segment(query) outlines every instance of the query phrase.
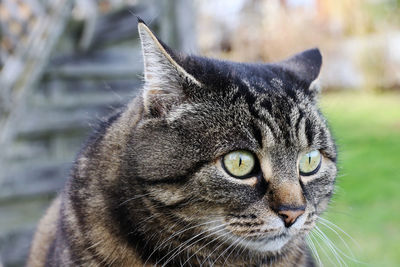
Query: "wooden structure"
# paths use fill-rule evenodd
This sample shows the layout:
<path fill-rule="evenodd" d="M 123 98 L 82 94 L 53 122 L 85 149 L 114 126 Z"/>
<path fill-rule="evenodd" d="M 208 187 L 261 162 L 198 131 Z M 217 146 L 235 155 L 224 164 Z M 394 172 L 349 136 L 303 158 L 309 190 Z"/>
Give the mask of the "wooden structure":
<path fill-rule="evenodd" d="M 136 18 L 133 14 L 141 16 L 172 47 L 194 52 L 195 48 L 193 12 L 190 1 L 180 0 L 142 1 L 114 0 L 105 1 L 83 0 L 78 1 L 64 0 L 1 0 L 0 5 L 1 41 L 0 78 L 0 266 L 23 266 L 34 229 L 38 220 L 68 176 L 69 170 L 75 156 L 87 136 L 100 121 L 128 102 L 138 91 L 141 86 L 142 62 L 136 27 Z"/>

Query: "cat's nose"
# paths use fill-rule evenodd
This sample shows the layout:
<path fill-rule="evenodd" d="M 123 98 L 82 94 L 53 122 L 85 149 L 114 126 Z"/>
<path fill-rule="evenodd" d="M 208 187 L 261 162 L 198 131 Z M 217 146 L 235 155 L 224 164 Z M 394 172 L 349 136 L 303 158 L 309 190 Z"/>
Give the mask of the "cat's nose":
<path fill-rule="evenodd" d="M 268 198 L 269 204 L 272 209 L 282 220 L 287 228 L 294 224 L 298 217 L 304 214 L 306 206 L 306 201 L 304 197 L 300 183 L 297 181 L 287 181 L 283 183 L 279 181 L 271 185 L 270 189 L 271 191 L 266 194 Z"/>
<path fill-rule="evenodd" d="M 294 224 L 298 217 L 305 213 L 305 207 L 301 207 L 289 208 L 284 206 L 277 209 L 279 210 L 276 211 L 279 216 L 284 222 L 286 227 L 288 228 L 292 225 Z"/>

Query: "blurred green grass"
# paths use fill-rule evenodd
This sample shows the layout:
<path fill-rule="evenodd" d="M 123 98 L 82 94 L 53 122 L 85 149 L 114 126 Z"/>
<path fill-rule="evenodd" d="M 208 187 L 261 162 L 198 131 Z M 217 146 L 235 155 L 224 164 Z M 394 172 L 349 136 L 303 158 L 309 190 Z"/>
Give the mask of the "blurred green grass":
<path fill-rule="evenodd" d="M 333 132 L 338 145 L 339 156 L 338 161 L 339 170 L 336 193 L 327 212 L 322 216 L 340 227 L 352 237 L 354 241 L 337 229 L 336 230 L 346 242 L 354 254 L 354 258 L 366 264 L 354 262 L 339 253 L 348 266 L 400 266 L 400 93 L 386 93 L 382 94 L 361 92 L 331 92 L 321 96 L 320 106 L 328 121 Z M 322 224 L 318 225 L 339 249 L 351 256 L 351 254 L 338 236 L 331 230 Z M 318 252 L 325 266 L 341 266 L 333 254 L 329 252 L 329 247 L 325 246 Z M 329 256 L 324 255 L 324 249 Z"/>

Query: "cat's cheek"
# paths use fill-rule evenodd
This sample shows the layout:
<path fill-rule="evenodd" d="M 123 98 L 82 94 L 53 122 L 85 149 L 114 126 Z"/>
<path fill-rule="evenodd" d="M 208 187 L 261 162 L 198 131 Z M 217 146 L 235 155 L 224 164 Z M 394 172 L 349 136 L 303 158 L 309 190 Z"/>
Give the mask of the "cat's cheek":
<path fill-rule="evenodd" d="M 254 197 L 254 188 L 248 185 L 235 183 L 226 179 L 225 175 L 215 166 L 215 165 L 211 164 L 206 166 L 201 170 L 193 177 L 193 181 L 197 190 L 197 195 L 201 200 L 218 205 L 222 205 L 229 208 L 240 208 L 245 205 L 252 202 Z"/>
<path fill-rule="evenodd" d="M 304 194 L 309 203 L 313 206 L 318 214 L 322 213 L 327 207 L 334 191 L 334 183 L 336 175 L 337 170 L 335 164 L 328 159 L 325 158 L 321 170 L 317 174 L 310 176 L 305 179 L 301 176 L 301 180 L 303 183 Z"/>
<path fill-rule="evenodd" d="M 148 198 L 150 198 L 160 203 L 166 207 L 177 206 L 182 204 L 183 205 L 189 203 L 191 200 L 191 195 L 184 191 L 183 188 L 178 188 L 174 185 L 162 185 L 158 186 L 154 186 L 154 187 L 149 189 Z"/>
<path fill-rule="evenodd" d="M 316 208 L 318 214 L 319 214 L 326 210 L 330 202 L 330 198 L 323 198 L 318 204 Z"/>

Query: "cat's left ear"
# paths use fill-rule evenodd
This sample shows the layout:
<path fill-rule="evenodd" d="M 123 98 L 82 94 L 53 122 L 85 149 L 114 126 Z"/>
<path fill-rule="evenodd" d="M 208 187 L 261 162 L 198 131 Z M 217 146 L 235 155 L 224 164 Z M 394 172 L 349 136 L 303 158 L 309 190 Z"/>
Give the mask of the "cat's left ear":
<path fill-rule="evenodd" d="M 138 24 L 138 28 L 142 49 L 144 64 L 144 75 L 145 83 L 143 93 L 143 99 L 145 110 L 154 116 L 161 116 L 169 111 L 171 107 L 180 103 L 185 99 L 185 93 L 183 90 L 185 84 L 195 85 L 201 87 L 201 84 L 178 63 L 174 58 L 175 56 L 171 49 L 161 42 L 157 38 L 142 20 L 139 19 Z"/>
<path fill-rule="evenodd" d="M 295 75 L 297 79 L 305 83 L 306 87 L 312 90 L 317 90 L 318 86 L 313 86 L 315 85 L 314 81 L 316 81 L 319 75 L 322 64 L 322 56 L 318 48 L 314 48 L 312 49 L 306 50 L 295 55 L 279 63 L 280 67 L 289 72 Z"/>

